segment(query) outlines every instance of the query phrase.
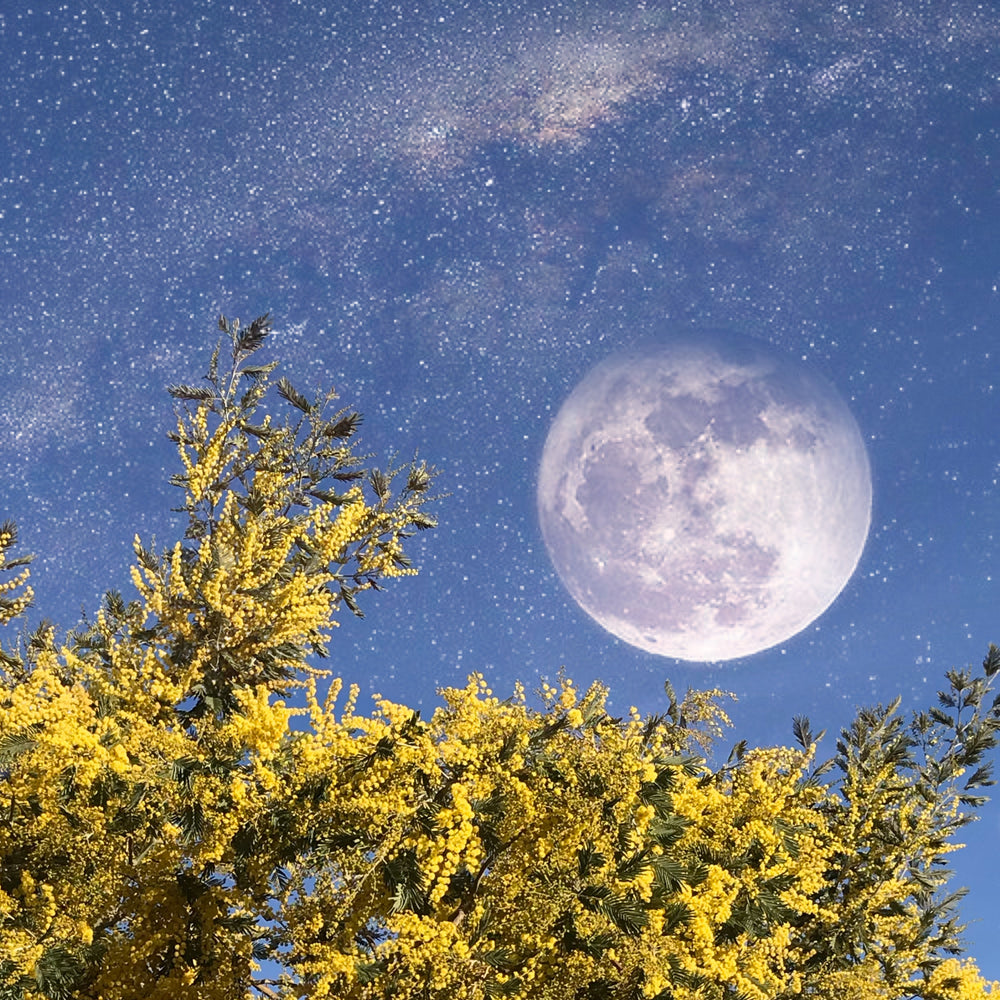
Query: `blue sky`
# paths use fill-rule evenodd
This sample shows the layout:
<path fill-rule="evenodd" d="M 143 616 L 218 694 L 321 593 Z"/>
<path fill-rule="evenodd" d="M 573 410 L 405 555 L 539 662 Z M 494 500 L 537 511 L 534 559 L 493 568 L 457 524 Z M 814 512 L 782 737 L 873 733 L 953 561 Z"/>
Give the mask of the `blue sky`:
<path fill-rule="evenodd" d="M 125 585 L 133 533 L 172 539 L 168 383 L 195 379 L 206 368 L 219 311 L 248 318 L 271 309 L 284 370 L 303 390 L 332 384 L 365 414 L 364 447 L 378 454 L 419 455 L 441 469 L 441 528 L 416 542 L 421 575 L 368 602 L 366 620 L 344 623 L 333 661 L 345 678 L 430 711 L 437 687 L 482 670 L 499 690 L 566 670 L 580 684 L 602 677 L 620 706 L 662 707 L 664 683 L 735 691 L 733 742 L 787 743 L 794 713 L 835 734 L 858 705 L 902 696 L 905 709 L 930 705 L 948 667 L 979 662 L 998 629 L 998 243 L 999 18 L 976 2 L 876 4 L 654 3 L 299 4 L 124 3 L 40 5 L 1 15 L 3 169 L 0 173 L 0 339 L 7 373 L 0 417 L 5 513 L 19 521 L 25 547 L 35 552 L 36 613 L 70 624 L 110 586 Z M 778 648 L 713 668 L 658 658 L 617 641 L 578 609 L 549 565 L 536 518 L 534 488 L 546 430 L 562 402 L 591 366 L 619 349 L 705 327 L 755 337 L 816 366 L 846 397 L 869 448 L 874 490 L 872 530 L 854 577 L 825 616 Z M 993 848 L 1000 833 L 1000 804 L 990 803 L 967 834 L 968 848 L 956 857 L 973 951 L 987 974 L 1000 978 L 1000 913 Z"/>

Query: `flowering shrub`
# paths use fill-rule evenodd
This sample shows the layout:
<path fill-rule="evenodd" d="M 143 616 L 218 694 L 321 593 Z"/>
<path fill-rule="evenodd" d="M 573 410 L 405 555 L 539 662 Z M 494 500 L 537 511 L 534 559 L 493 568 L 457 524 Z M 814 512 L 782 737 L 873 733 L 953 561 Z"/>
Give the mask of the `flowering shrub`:
<path fill-rule="evenodd" d="M 357 712 L 357 694 L 312 665 L 344 608 L 357 613 L 359 592 L 413 571 L 403 551 L 409 533 L 435 523 L 424 509 L 433 472 L 421 464 L 396 473 L 364 472 L 350 449 L 359 416 L 325 411 L 333 397 L 309 401 L 283 379 L 274 384 L 292 416 L 251 422 L 270 387 L 273 367 L 247 364 L 270 329 L 265 316 L 247 328 L 222 320 L 232 348 L 232 368 L 220 376 L 218 348 L 205 386 L 175 386 L 186 536 L 158 554 L 135 542 L 134 601 L 110 592 L 99 614 L 60 641 L 48 625 L 2 656 L 0 714 L 0 999 L 227 1000 L 241 996 L 296 998 L 580 998 L 821 998 L 967 1000 L 991 995 L 972 962 L 958 960 L 959 933 L 943 861 L 990 771 L 981 758 L 995 745 L 998 716 L 986 699 L 1000 656 L 992 647 L 981 675 L 952 670 L 939 706 L 906 722 L 893 707 L 862 710 L 823 765 L 807 721 L 795 720 L 796 748 L 736 748 L 724 767 L 709 767 L 704 752 L 726 722 L 717 692 L 690 692 L 660 717 L 612 718 L 601 685 L 580 693 L 565 677 L 530 701 L 521 687 L 503 701 L 475 674 L 428 718 L 383 699 L 368 716 Z M 0 590 L 0 617 L 15 618 L 30 600 L 22 558 L 7 559 L 17 533 L 10 522 L 0 530 L 0 568 L 18 571 Z"/>

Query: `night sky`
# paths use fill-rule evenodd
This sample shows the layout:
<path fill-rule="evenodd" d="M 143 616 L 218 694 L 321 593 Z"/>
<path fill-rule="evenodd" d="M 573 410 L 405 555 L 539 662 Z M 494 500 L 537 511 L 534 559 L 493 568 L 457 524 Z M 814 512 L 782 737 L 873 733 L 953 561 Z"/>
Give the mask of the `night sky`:
<path fill-rule="evenodd" d="M 821 756 L 858 706 L 902 696 L 906 710 L 932 705 L 947 667 L 978 663 L 1000 632 L 996 557 L 1000 518 L 1000 18 L 991 4 L 942 0 L 772 2 L 360 3 L 23 4 L 0 16 L 0 295 L 5 383 L 0 409 L 1 513 L 19 522 L 23 550 L 34 551 L 35 622 L 44 615 L 69 627 L 112 586 L 127 590 L 133 533 L 163 545 L 178 536 L 168 383 L 198 381 L 217 340 L 216 316 L 275 316 L 272 353 L 300 391 L 337 386 L 344 403 L 364 411 L 362 450 L 406 460 L 416 453 L 439 469 L 441 527 L 410 547 L 422 572 L 365 601 L 366 619 L 345 621 L 331 646 L 337 674 L 430 713 L 439 688 L 482 670 L 498 694 L 564 670 L 582 687 L 597 677 L 611 685 L 614 708 L 663 709 L 663 683 L 734 691 L 732 742 L 790 743 L 794 713 L 829 731 Z M 831 608 L 805 631 L 774 649 L 714 667 L 659 658 L 618 641 L 581 612 L 555 575 L 541 539 L 534 493 L 547 428 L 570 391 L 595 364 L 618 350 L 703 329 L 756 338 L 815 366 L 845 397 L 868 445 L 874 491 L 871 533 L 855 574 Z M 1000 979 L 999 801 L 964 833 L 969 847 L 955 856 L 971 951 L 986 975 Z"/>

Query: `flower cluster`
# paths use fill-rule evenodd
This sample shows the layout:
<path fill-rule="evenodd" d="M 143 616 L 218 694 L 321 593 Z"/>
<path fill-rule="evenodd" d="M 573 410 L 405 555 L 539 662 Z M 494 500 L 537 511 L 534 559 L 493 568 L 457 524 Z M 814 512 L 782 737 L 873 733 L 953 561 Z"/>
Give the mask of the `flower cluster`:
<path fill-rule="evenodd" d="M 18 616 L 30 605 L 33 598 L 32 588 L 26 584 L 30 573 L 26 565 L 30 560 L 31 556 L 23 556 L 12 559 L 7 559 L 7 554 L 16 543 L 17 539 L 16 527 L 12 521 L 5 521 L 0 527 L 0 571 L 22 567 L 19 573 L 7 580 L 0 582 L 0 624 L 5 624 Z"/>

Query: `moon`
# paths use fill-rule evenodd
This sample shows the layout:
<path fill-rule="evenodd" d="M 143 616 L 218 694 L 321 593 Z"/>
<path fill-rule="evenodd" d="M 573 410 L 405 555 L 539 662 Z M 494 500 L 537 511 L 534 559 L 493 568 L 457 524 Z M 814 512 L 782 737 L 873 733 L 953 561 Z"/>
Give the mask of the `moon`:
<path fill-rule="evenodd" d="M 872 492 L 869 461 L 858 425 L 836 388 L 816 371 L 750 338 L 706 332 L 611 357 L 592 370 L 565 400 L 548 433 L 539 469 L 537 499 L 542 536 L 559 577 L 584 611 L 617 638 L 652 653 L 683 660 L 710 662 L 744 657 L 779 644 L 803 630 L 830 606 L 855 571 L 870 527 Z"/>

